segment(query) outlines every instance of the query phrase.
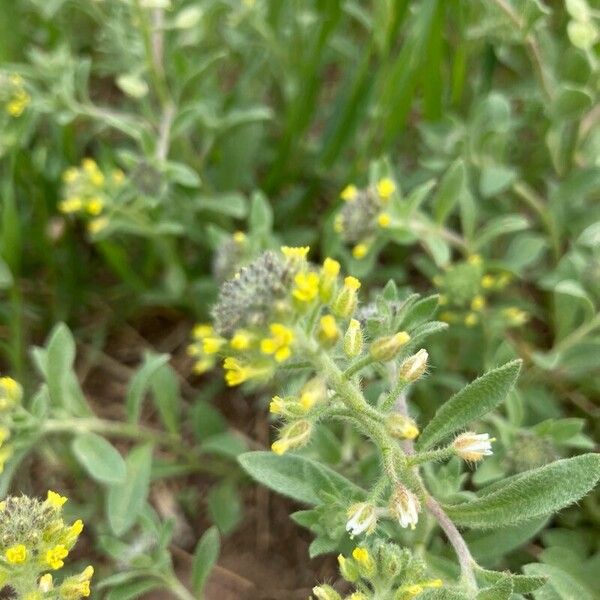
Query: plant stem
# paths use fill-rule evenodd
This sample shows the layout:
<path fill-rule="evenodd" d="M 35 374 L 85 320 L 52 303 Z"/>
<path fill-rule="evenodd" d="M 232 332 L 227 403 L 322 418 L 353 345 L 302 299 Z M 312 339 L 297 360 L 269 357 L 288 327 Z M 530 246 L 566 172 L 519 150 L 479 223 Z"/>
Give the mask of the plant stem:
<path fill-rule="evenodd" d="M 466 585 L 473 591 L 477 590 L 477 585 L 474 573 L 474 568 L 475 562 L 464 539 L 457 528 L 436 500 L 432 496 L 427 495 L 425 503 L 431 514 L 435 517 L 454 549 L 460 565 L 462 578 Z"/>

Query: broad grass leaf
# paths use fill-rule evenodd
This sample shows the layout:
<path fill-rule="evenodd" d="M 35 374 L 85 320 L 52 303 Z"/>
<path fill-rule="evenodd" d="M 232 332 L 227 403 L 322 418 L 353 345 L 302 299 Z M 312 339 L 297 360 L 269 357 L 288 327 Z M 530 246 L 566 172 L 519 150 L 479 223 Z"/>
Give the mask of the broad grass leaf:
<path fill-rule="evenodd" d="M 426 449 L 440 442 L 452 434 L 466 427 L 470 422 L 481 417 L 501 403 L 510 391 L 517 379 L 521 365 L 521 360 L 516 360 L 492 370 L 477 379 L 461 390 L 440 407 L 433 418 L 425 428 L 419 438 L 418 445 L 419 449 Z"/>

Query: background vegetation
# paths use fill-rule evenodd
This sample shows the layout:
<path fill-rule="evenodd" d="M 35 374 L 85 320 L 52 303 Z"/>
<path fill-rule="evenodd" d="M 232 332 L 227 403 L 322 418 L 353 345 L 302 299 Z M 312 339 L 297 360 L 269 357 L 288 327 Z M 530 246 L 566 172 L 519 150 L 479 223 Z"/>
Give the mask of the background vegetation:
<path fill-rule="evenodd" d="M 153 588 L 184 598 L 190 577 L 198 594 L 222 544 L 222 552 L 207 594 L 231 594 L 231 598 L 306 598 L 315 583 L 337 577 L 331 555 L 310 562 L 308 546 L 314 537 L 288 520 L 297 505 L 254 485 L 235 458 L 242 453 L 268 447 L 273 434 L 266 412 L 270 390 L 245 393 L 226 388 L 218 368 L 211 372 L 188 354 L 192 325 L 207 321 L 221 282 L 265 249 L 309 244 L 314 261 L 331 256 L 362 281 L 365 300 L 392 279 L 403 298 L 412 292 L 442 294 L 438 317 L 451 327 L 428 340 L 432 369 L 410 392 L 418 421 L 427 422 L 445 399 L 481 373 L 515 358 L 524 360 L 520 380 L 501 408 L 481 421 L 498 439 L 494 455 L 473 471 L 450 464 L 435 473 L 439 486 L 460 484 L 472 491 L 527 470 L 596 448 L 600 387 L 600 109 L 600 12 L 586 1 L 516 0 L 336 0 L 269 2 L 265 0 L 0 0 L 0 356 L 2 374 L 16 378 L 26 390 L 21 412 L 0 415 L 11 433 L 0 492 L 43 495 L 49 487 L 69 494 L 71 511 L 89 525 L 78 547 L 82 562 L 97 564 L 96 593 L 111 600 L 142 597 Z M 600 499 L 593 492 L 575 506 L 521 526 L 466 534 L 473 554 L 483 566 L 550 577 L 536 599 L 594 598 L 599 554 Z M 305 454 L 358 482 L 368 481 L 378 462 L 372 449 L 350 428 L 323 426 Z M 353 216 L 339 194 L 352 183 L 362 190 L 386 178 L 396 183 L 386 220 Z M 450 576 L 452 556 L 438 534 L 430 548 L 437 570 Z M 311 556 L 342 549 L 312 542 Z"/>

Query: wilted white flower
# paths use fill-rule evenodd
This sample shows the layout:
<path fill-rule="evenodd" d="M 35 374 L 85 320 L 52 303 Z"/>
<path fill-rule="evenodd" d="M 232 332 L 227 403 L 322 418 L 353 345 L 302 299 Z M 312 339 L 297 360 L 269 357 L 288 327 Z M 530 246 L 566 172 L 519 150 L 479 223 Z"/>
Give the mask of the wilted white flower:
<path fill-rule="evenodd" d="M 399 522 L 402 528 L 410 527 L 413 530 L 418 522 L 418 514 L 420 511 L 420 503 L 415 494 L 403 485 L 398 485 L 395 490 L 391 498 L 390 505 L 390 512 Z"/>
<path fill-rule="evenodd" d="M 346 529 L 352 537 L 360 534 L 364 532 L 368 534 L 372 533 L 376 526 L 377 520 L 376 508 L 372 504 L 365 502 L 352 505 L 347 511 L 348 519 L 346 526 Z"/>
<path fill-rule="evenodd" d="M 453 447 L 457 455 L 464 460 L 471 462 L 481 461 L 484 456 L 488 456 L 493 454 L 491 444 L 496 439 L 490 438 L 488 433 L 481 434 L 477 434 L 473 432 L 466 432 L 456 437 L 453 443 Z"/>

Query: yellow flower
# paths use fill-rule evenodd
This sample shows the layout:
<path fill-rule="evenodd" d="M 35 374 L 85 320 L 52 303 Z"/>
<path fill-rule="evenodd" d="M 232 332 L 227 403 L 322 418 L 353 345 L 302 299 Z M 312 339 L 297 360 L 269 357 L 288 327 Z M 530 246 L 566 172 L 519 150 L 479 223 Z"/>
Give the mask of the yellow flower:
<path fill-rule="evenodd" d="M 92 566 L 88 566 L 83 572 L 78 575 L 66 579 L 60 587 L 60 598 L 64 600 L 78 600 L 82 597 L 89 597 L 91 593 L 90 584 L 90 580 L 94 574 L 94 570 Z"/>
<path fill-rule="evenodd" d="M 360 260 L 368 254 L 369 250 L 369 246 L 365 243 L 360 243 L 355 245 L 352 250 L 352 254 L 355 259 Z"/>
<path fill-rule="evenodd" d="M 270 371 L 266 368 L 260 368 L 245 364 L 232 357 L 227 357 L 224 362 L 223 365 L 226 371 L 225 376 L 226 383 L 231 387 L 239 385 L 249 379 L 266 375 Z"/>
<path fill-rule="evenodd" d="M 241 329 L 236 331 L 231 339 L 230 344 L 233 349 L 238 351 L 242 351 L 247 349 L 251 346 L 252 339 L 251 335 L 245 330 Z"/>
<path fill-rule="evenodd" d="M 213 368 L 215 364 L 214 358 L 203 357 L 203 358 L 195 362 L 193 368 L 193 372 L 198 375 L 205 373 Z"/>
<path fill-rule="evenodd" d="M 21 402 L 23 393 L 22 386 L 17 381 L 10 377 L 0 377 L 0 410 L 9 410 Z"/>
<path fill-rule="evenodd" d="M 518 326 L 523 324 L 527 321 L 529 317 L 528 313 L 516 307 L 508 307 L 502 310 L 503 316 L 507 319 L 508 323 L 513 326 Z"/>
<path fill-rule="evenodd" d="M 27 559 L 28 553 L 27 548 L 22 544 L 18 544 L 7 549 L 5 553 L 6 560 L 11 564 L 20 564 L 24 563 Z"/>
<path fill-rule="evenodd" d="M 484 297 L 480 295 L 476 295 L 473 299 L 471 303 L 471 309 L 475 311 L 478 311 L 482 310 L 485 306 L 485 299 Z"/>
<path fill-rule="evenodd" d="M 358 190 L 356 186 L 351 183 L 344 188 L 340 194 L 340 198 L 345 201 L 352 201 L 356 199 L 358 195 Z"/>
<path fill-rule="evenodd" d="M 232 235 L 233 239 L 236 243 L 241 244 L 245 242 L 247 238 L 245 233 L 241 231 L 237 231 Z"/>
<path fill-rule="evenodd" d="M 203 350 L 205 354 L 214 354 L 218 353 L 227 340 L 222 339 L 224 338 L 214 336 L 216 337 L 207 337 L 202 340 L 203 346 Z"/>
<path fill-rule="evenodd" d="M 389 200 L 396 190 L 396 186 L 394 181 L 390 178 L 383 178 L 377 182 L 376 187 L 377 193 L 380 199 L 385 201 Z"/>
<path fill-rule="evenodd" d="M 208 324 L 198 324 L 193 327 L 192 333 L 193 337 L 200 340 L 206 337 L 211 336 L 214 332 L 212 325 Z"/>
<path fill-rule="evenodd" d="M 109 222 L 108 218 L 104 217 L 96 218 L 89 222 L 88 226 L 88 230 L 93 236 L 108 226 Z"/>
<path fill-rule="evenodd" d="M 67 549 L 64 545 L 60 544 L 48 550 L 45 555 L 45 563 L 49 565 L 52 569 L 56 570 L 61 568 L 65 565 L 63 559 L 67 557 L 68 553 Z"/>
<path fill-rule="evenodd" d="M 336 215 L 335 216 L 333 224 L 333 228 L 336 233 L 343 233 L 344 229 L 344 220 L 343 215 L 340 213 Z"/>
<path fill-rule="evenodd" d="M 340 271 L 341 266 L 339 262 L 331 258 L 327 257 L 323 263 L 323 274 L 329 277 L 337 277 Z"/>
<path fill-rule="evenodd" d="M 70 526 L 66 534 L 66 542 L 70 545 L 74 545 L 84 528 L 83 522 L 79 518 Z"/>
<path fill-rule="evenodd" d="M 79 173 L 78 169 L 74 168 L 75 167 L 70 167 L 63 172 L 62 178 L 63 182 L 68 183 L 72 183 L 78 179 Z"/>
<path fill-rule="evenodd" d="M 76 197 L 72 197 L 61 201 L 58 205 L 58 209 L 61 213 L 66 214 L 72 214 L 81 211 L 83 207 L 83 202 L 80 198 Z"/>
<path fill-rule="evenodd" d="M 269 405 L 269 413 L 274 414 L 280 415 L 284 413 L 285 407 L 285 401 L 281 397 L 276 395 L 272 399 Z"/>
<path fill-rule="evenodd" d="M 305 445 L 309 440 L 312 430 L 312 426 L 310 422 L 306 420 L 298 420 L 288 425 L 281 430 L 280 434 L 280 438 L 271 445 L 271 448 L 274 453 L 280 455 L 284 454 L 287 450 Z"/>
<path fill-rule="evenodd" d="M 294 297 L 301 302 L 311 302 L 317 295 L 319 291 L 319 283 L 320 279 L 317 273 L 311 272 L 303 272 L 297 274 L 294 279 L 295 287 L 292 293 Z"/>
<path fill-rule="evenodd" d="M 492 288 L 495 284 L 496 282 L 495 278 L 491 275 L 488 274 L 483 276 L 481 280 L 481 284 L 484 289 L 488 289 Z"/>
<path fill-rule="evenodd" d="M 61 508 L 68 500 L 68 498 L 57 493 L 53 491 L 49 490 L 47 493 L 47 497 L 46 502 L 54 508 Z"/>
<path fill-rule="evenodd" d="M 478 266 L 482 264 L 482 260 L 481 256 L 477 254 L 474 254 L 469 256 L 467 260 L 469 264 L 473 265 Z"/>
<path fill-rule="evenodd" d="M 359 566 L 359 571 L 361 571 L 361 574 L 369 576 L 374 574 L 376 569 L 374 561 L 367 549 L 361 547 L 357 547 L 352 551 L 352 556 Z"/>
<path fill-rule="evenodd" d="M 333 312 L 338 316 L 345 318 L 351 316 L 355 309 L 357 304 L 357 291 L 361 285 L 360 281 L 356 277 L 349 276 L 345 278 L 343 287 L 338 294 L 332 306 Z"/>
<path fill-rule="evenodd" d="M 464 323 L 469 327 L 473 327 L 474 326 L 478 323 L 479 319 L 477 315 L 475 313 L 471 312 L 466 315 L 464 319 Z"/>
<path fill-rule="evenodd" d="M 281 251 L 287 259 L 301 261 L 305 260 L 307 256 L 310 249 L 310 246 L 298 247 L 294 247 L 282 246 Z"/>
<path fill-rule="evenodd" d="M 87 201 L 86 205 L 86 209 L 89 214 L 95 216 L 99 215 L 102 211 L 104 207 L 104 203 L 102 199 L 98 197 L 94 197 Z"/>
<path fill-rule="evenodd" d="M 274 323 L 269 326 L 272 337 L 263 339 L 261 342 L 261 351 L 265 354 L 273 354 L 276 361 L 278 362 L 282 362 L 288 359 L 291 354 L 291 349 L 290 347 L 294 340 L 294 335 L 292 331 L 281 323 Z"/>
<path fill-rule="evenodd" d="M 379 214 L 377 218 L 377 222 L 380 228 L 385 229 L 389 228 L 391 224 L 391 218 L 389 214 L 390 213 L 383 212 Z"/>

